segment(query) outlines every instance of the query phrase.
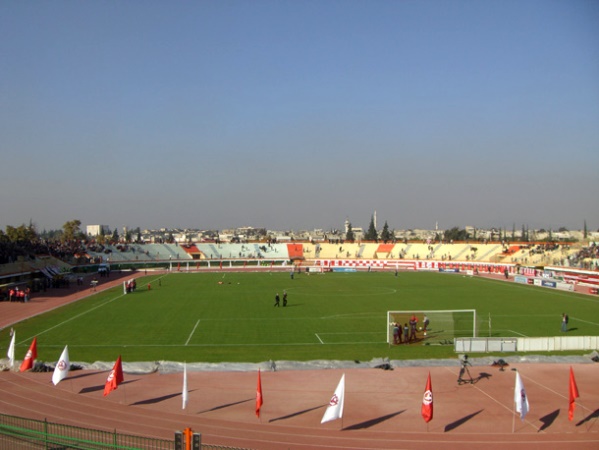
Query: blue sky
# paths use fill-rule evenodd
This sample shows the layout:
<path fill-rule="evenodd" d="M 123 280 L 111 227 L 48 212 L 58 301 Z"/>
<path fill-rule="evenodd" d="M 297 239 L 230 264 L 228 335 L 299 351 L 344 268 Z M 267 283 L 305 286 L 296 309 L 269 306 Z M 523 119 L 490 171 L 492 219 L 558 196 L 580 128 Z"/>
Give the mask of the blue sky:
<path fill-rule="evenodd" d="M 559 1 L 350 1 L 255 1 L 117 1 L 95 2 L 59 1 L 6 1 L 0 3 L 0 146 L 2 165 L 0 180 L 0 228 L 34 222 L 39 230 L 60 228 L 68 220 L 119 227 L 185 227 L 218 229 L 247 226 L 287 229 L 341 228 L 348 217 L 354 227 L 367 227 L 374 210 L 380 227 L 386 220 L 392 229 L 478 226 L 582 229 L 585 219 L 590 230 L 599 229 L 599 2 L 589 0 Z"/>

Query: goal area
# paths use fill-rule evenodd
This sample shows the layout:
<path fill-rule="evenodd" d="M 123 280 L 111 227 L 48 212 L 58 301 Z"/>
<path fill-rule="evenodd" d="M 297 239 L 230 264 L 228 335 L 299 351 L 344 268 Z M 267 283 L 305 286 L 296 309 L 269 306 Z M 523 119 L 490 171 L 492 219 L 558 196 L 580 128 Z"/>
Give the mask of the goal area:
<path fill-rule="evenodd" d="M 388 311 L 386 324 L 387 328 L 387 342 L 390 344 L 399 343 L 394 335 L 394 331 L 396 324 L 401 334 L 401 343 L 405 343 L 404 332 L 404 328 L 407 327 L 408 331 L 409 342 L 413 342 L 428 345 L 434 345 L 453 344 L 453 339 L 457 337 L 477 337 L 477 317 L 475 308 L 465 310 L 418 310 Z M 414 317 L 417 321 L 415 331 L 415 336 L 412 336 L 410 323 Z M 425 318 L 428 318 L 428 324 L 425 328 Z"/>

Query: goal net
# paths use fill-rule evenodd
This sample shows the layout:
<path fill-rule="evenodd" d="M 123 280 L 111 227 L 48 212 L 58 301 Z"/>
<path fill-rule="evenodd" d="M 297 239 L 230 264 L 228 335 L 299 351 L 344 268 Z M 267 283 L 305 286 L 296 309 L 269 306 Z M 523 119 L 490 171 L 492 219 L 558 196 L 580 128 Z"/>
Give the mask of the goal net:
<path fill-rule="evenodd" d="M 405 331 L 408 335 L 408 341 L 430 345 L 453 344 L 453 339 L 457 337 L 477 337 L 477 320 L 476 309 L 466 310 L 421 310 L 387 311 L 387 340 L 388 344 L 405 343 Z M 394 335 L 398 330 L 400 334 L 399 339 Z M 427 317 L 428 323 L 424 325 Z M 414 318 L 416 322 L 414 327 Z"/>

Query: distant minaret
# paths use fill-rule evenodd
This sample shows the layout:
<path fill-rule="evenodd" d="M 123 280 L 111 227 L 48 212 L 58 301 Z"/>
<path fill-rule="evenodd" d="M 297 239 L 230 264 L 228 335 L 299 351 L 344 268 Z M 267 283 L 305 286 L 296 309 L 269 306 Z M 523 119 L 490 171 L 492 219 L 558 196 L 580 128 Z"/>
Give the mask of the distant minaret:
<path fill-rule="evenodd" d="M 377 223 L 377 214 L 375 209 L 374 211 L 373 220 L 374 224 L 374 228 L 378 230 Z"/>
<path fill-rule="evenodd" d="M 347 217 L 344 224 L 345 226 L 345 232 L 346 236 L 349 230 L 349 225 L 350 223 L 348 218 Z"/>

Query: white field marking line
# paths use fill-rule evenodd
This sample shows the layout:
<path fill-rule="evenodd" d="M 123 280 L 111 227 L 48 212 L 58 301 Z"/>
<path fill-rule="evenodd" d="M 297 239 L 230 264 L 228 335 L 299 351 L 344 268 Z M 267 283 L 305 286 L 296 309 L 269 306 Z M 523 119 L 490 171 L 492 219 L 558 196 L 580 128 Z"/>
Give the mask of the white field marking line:
<path fill-rule="evenodd" d="M 585 298 L 583 294 L 573 291 L 568 293 L 568 292 L 556 290 L 552 290 L 549 288 L 545 288 L 546 292 L 552 295 L 563 297 L 567 297 L 571 299 L 576 300 L 588 301 L 594 303 L 599 302 L 598 300 L 591 298 Z M 510 283 L 506 286 L 512 286 L 522 288 L 541 288 L 538 286 L 533 286 L 525 284 L 515 283 Z"/>
<path fill-rule="evenodd" d="M 315 333 L 316 338 L 317 337 L 321 344 L 325 344 L 324 343 L 320 337 L 319 337 L 318 333 Z"/>
<path fill-rule="evenodd" d="M 291 321 L 314 320 L 318 319 L 322 320 L 326 320 L 334 318 L 341 319 L 351 319 L 355 317 L 366 319 L 373 318 L 380 319 L 380 315 L 365 315 L 365 313 L 355 313 L 357 314 L 337 315 L 333 316 L 313 317 L 305 316 L 307 317 L 285 317 L 281 318 L 269 317 L 260 317 L 240 318 L 236 317 L 224 318 L 205 318 L 202 320 L 211 322 L 228 321 L 237 321 L 241 320 L 248 321 Z"/>
<path fill-rule="evenodd" d="M 516 414 L 515 408 L 512 404 L 512 408 L 508 407 L 504 404 L 473 384 L 471 384 L 471 386 L 481 393 L 483 394 L 505 409 L 509 411 L 513 414 Z M 542 432 L 536 428 L 535 424 L 526 419 L 525 418 L 522 422 L 526 422 L 538 432 Z M 446 367 L 444 368 L 449 371 L 453 374 L 455 375 L 455 372 L 450 369 L 452 368 Z M 513 400 L 513 396 L 512 394 L 512 398 Z M 542 431 L 544 433 L 546 431 Z"/>
<path fill-rule="evenodd" d="M 517 334 L 523 337 L 527 337 L 529 336 L 520 333 L 513 330 L 505 330 L 511 332 L 515 334 Z"/>
<path fill-rule="evenodd" d="M 320 318 L 321 320 L 336 319 L 346 318 L 349 319 L 356 317 L 367 318 L 380 318 L 380 314 L 373 314 L 368 312 L 365 312 L 361 313 L 357 313 L 339 314 L 328 316 L 321 316 Z"/>
<path fill-rule="evenodd" d="M 38 333 L 36 336 L 42 335 L 69 322 L 89 313 L 95 310 L 107 305 L 120 298 L 125 296 L 127 294 L 122 294 L 114 298 L 92 308 L 86 311 L 72 317 L 56 325 Z M 19 345 L 27 342 L 35 336 L 32 336 L 20 342 Z"/>
<path fill-rule="evenodd" d="M 69 347 L 94 348 L 174 348 L 197 347 L 254 347 L 285 346 L 308 346 L 321 345 L 321 343 L 309 342 L 297 342 L 295 343 L 241 343 L 225 344 L 221 343 L 193 344 L 186 345 L 180 344 L 94 344 L 77 344 L 73 345 L 69 344 Z M 327 343 L 321 342 L 325 345 L 346 345 L 379 344 L 387 344 L 387 341 L 358 341 L 356 342 L 329 342 Z M 64 348 L 64 344 L 44 344 L 44 347 Z"/>
<path fill-rule="evenodd" d="M 588 321 L 574 317 L 570 317 L 570 319 L 597 326 L 599 326 L 599 323 Z M 543 315 L 532 314 L 527 316 L 542 317 L 551 317 L 555 318 L 557 316 L 554 314 L 547 314 Z M 504 315 L 494 314 L 496 315 L 492 315 L 492 317 L 523 317 L 523 315 Z"/>
<path fill-rule="evenodd" d="M 492 318 L 499 317 L 520 317 L 518 318 L 530 316 L 539 317 L 556 317 L 556 314 L 530 314 L 526 315 L 520 314 L 493 314 L 492 312 Z M 557 315 L 560 316 L 562 315 Z"/>
<path fill-rule="evenodd" d="M 592 322 L 576 318 L 572 317 L 570 317 L 570 319 L 578 321 L 589 324 L 597 326 L 599 326 L 599 323 Z"/>
<path fill-rule="evenodd" d="M 192 337 L 196 330 L 200 322 L 200 319 L 198 319 L 186 342 L 185 341 L 185 346 L 187 346 Z"/>
<path fill-rule="evenodd" d="M 387 334 L 383 331 L 366 331 L 362 332 L 322 332 L 319 334 L 328 335 L 343 335 L 352 334 L 350 335 L 357 334 Z"/>
<path fill-rule="evenodd" d="M 298 322 L 304 320 L 311 320 L 317 318 L 311 317 L 284 317 L 280 318 L 276 317 L 256 317 L 244 318 L 246 317 L 240 318 L 236 317 L 226 318 L 206 318 L 202 319 L 206 322 L 223 322 L 234 321 L 238 322 L 239 320 L 248 321 L 291 321 Z"/>
<path fill-rule="evenodd" d="M 320 297 L 325 296 L 329 296 L 334 295 L 332 296 L 338 297 L 342 295 L 337 295 L 341 292 L 349 292 L 349 294 L 344 296 L 351 296 L 353 297 L 359 295 L 364 295 L 360 293 L 358 294 L 354 294 L 349 291 L 339 290 L 328 292 L 319 293 L 317 292 L 306 292 L 301 290 L 297 291 L 297 290 L 302 288 L 295 288 L 291 287 L 286 290 L 295 290 L 294 295 L 305 295 L 318 296 Z M 386 292 L 376 292 L 364 294 L 365 295 L 377 296 L 384 295 L 390 295 L 394 294 L 398 292 L 396 289 L 383 287 L 378 289 L 386 289 Z"/>

